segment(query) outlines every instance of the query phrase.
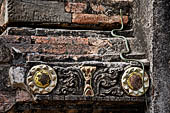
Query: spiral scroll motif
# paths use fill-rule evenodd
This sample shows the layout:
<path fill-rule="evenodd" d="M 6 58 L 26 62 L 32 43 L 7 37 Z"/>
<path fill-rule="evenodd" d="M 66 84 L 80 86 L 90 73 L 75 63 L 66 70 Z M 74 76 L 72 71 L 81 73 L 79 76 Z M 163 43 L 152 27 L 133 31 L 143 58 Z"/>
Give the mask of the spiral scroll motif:
<path fill-rule="evenodd" d="M 96 87 L 93 89 L 97 89 L 95 91 L 97 96 L 103 96 L 101 97 L 110 96 L 119 96 L 117 97 L 123 96 L 124 93 L 123 92 L 120 87 L 119 82 L 119 80 L 118 71 L 113 68 L 100 68 L 102 69 L 98 69 L 94 74 L 93 78 L 94 82 L 93 86 Z"/>

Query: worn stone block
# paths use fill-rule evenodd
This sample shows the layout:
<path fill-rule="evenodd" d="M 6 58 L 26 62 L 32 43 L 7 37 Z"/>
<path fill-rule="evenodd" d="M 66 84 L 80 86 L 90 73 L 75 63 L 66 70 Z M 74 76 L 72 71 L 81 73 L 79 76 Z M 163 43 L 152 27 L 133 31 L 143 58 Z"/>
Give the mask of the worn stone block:
<path fill-rule="evenodd" d="M 5 14 L 2 17 L 4 21 L 1 21 L 1 26 L 6 23 L 13 22 L 30 22 L 37 23 L 35 22 L 48 23 L 52 22 L 55 23 L 60 23 L 65 22 L 70 23 L 71 21 L 71 14 L 65 12 L 64 9 L 64 3 L 55 1 L 53 2 L 45 1 L 37 0 L 39 1 L 29 0 L 30 1 L 22 0 L 4 0 L 1 7 L 5 10 L 0 11 Z"/>
<path fill-rule="evenodd" d="M 9 74 L 10 82 L 12 87 L 16 88 L 20 87 L 21 88 L 25 88 L 24 85 L 25 87 L 24 82 L 25 78 L 24 80 L 25 73 L 25 69 L 22 67 L 11 67 L 9 70 Z"/>

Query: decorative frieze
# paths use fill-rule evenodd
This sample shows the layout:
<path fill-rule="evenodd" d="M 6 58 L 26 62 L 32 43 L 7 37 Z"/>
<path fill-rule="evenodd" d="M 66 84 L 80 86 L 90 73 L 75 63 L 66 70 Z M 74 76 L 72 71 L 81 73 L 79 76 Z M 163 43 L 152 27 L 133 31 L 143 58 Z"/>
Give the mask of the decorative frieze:
<path fill-rule="evenodd" d="M 105 97 L 105 98 L 109 97 L 111 98 L 120 97 L 125 98 L 126 94 L 124 92 L 128 93 L 127 92 L 127 86 L 132 90 L 136 91 L 136 87 L 139 91 L 143 90 L 143 83 L 138 80 L 140 79 L 133 79 L 134 77 L 139 78 L 141 78 L 141 74 L 142 70 L 140 68 L 136 67 L 134 69 L 134 72 L 130 73 L 132 70 L 126 70 L 124 75 L 123 76 L 119 73 L 122 73 L 127 64 L 121 65 L 123 64 L 111 65 L 106 65 L 103 67 L 97 66 L 98 64 L 97 65 L 96 63 L 96 67 L 92 66 L 80 66 L 76 65 L 72 66 L 67 66 L 64 64 L 67 67 L 57 66 L 57 62 L 54 66 L 50 67 L 46 65 L 41 65 L 33 66 L 30 70 L 26 79 L 27 79 L 27 84 L 31 90 L 32 90 L 34 95 L 40 94 L 44 94 L 51 93 L 48 95 L 62 95 L 67 96 L 72 95 L 101 97 Z M 133 95 L 131 91 L 128 95 L 136 96 L 140 96 L 146 92 L 149 86 L 149 80 L 148 75 L 145 75 L 144 80 L 144 84 L 145 90 L 139 94 Z M 46 75 L 46 79 L 42 79 L 45 77 L 42 77 Z M 134 67 L 132 67 L 128 69 L 132 69 Z M 121 75 L 122 77 L 122 81 L 121 80 Z M 137 83 L 137 85 L 135 84 L 133 83 Z M 127 85 L 125 84 L 126 81 Z M 140 74 L 135 74 L 138 73 Z M 137 87 L 139 86 L 140 88 Z"/>

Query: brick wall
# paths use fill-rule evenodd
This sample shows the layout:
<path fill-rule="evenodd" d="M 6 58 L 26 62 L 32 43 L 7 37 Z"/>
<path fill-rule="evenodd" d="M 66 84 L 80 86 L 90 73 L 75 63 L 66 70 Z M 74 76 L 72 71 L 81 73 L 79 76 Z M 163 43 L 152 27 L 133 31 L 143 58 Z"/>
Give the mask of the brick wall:
<path fill-rule="evenodd" d="M 110 31 L 114 28 L 120 28 L 120 16 L 119 12 L 121 8 L 123 15 L 124 30 L 116 33 L 124 36 L 128 39 L 132 52 L 125 57 L 130 58 L 140 59 L 144 62 L 147 73 L 149 70 L 148 51 L 147 44 L 147 39 L 141 24 L 139 25 L 143 18 L 139 13 L 138 7 L 135 6 L 135 2 L 131 0 L 120 0 L 84 1 L 54 1 L 14 0 L 4 0 L 1 6 L 0 24 L 5 30 L 0 37 L 0 41 L 2 40 L 0 47 L 0 69 L 2 70 L 0 73 L 0 81 L 3 81 L 0 85 L 1 104 L 0 111 L 6 111 L 10 109 L 9 113 L 21 112 L 28 113 L 34 112 L 35 113 L 45 112 L 70 113 L 82 113 L 86 112 L 97 113 L 112 113 L 116 112 L 123 113 L 143 113 L 145 109 L 144 98 L 143 96 L 138 98 L 129 96 L 123 92 L 120 81 L 120 77 L 116 78 L 116 85 L 109 86 L 109 88 L 116 87 L 116 91 L 103 96 L 97 95 L 93 98 L 82 96 L 82 87 L 78 87 L 75 94 L 71 91 L 67 91 L 71 95 L 66 95 L 57 88 L 51 93 L 45 96 L 41 95 L 38 98 L 38 103 L 34 102 L 31 96 L 27 91 L 24 84 L 14 85 L 10 84 L 9 71 L 12 67 L 19 77 L 21 72 L 25 78 L 28 72 L 31 67 L 38 64 L 45 63 L 51 66 L 60 66 L 63 68 L 78 66 L 83 62 L 87 65 L 96 66 L 101 72 L 101 70 L 108 74 L 113 74 L 112 72 L 108 72 L 108 68 L 113 67 L 118 70 L 119 76 L 123 74 L 123 69 L 129 64 L 122 61 L 119 56 L 120 52 L 125 49 L 125 44 L 121 39 L 112 37 Z M 64 86 L 62 75 L 60 72 L 62 80 L 57 81 L 60 87 Z M 108 86 L 100 91 L 105 93 L 109 91 Z M 95 95 L 98 91 L 96 85 L 94 89 Z M 66 70 L 72 74 L 72 70 Z M 83 86 L 84 82 L 78 84 Z M 149 96 L 150 91 L 146 94 Z M 114 78 L 111 80 L 106 81 L 111 82 Z M 120 92 L 122 95 L 118 95 Z"/>

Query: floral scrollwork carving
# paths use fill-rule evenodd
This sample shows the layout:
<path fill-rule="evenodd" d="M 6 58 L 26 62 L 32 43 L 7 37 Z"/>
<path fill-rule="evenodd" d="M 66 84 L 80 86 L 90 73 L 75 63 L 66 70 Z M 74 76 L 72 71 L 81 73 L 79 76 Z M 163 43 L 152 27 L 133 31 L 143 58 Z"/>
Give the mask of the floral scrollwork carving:
<path fill-rule="evenodd" d="M 124 93 L 123 92 L 120 86 L 118 73 L 117 69 L 113 68 L 100 68 L 94 73 L 93 80 L 94 81 L 93 86 L 95 90 L 95 94 L 98 96 L 103 96 L 101 97 L 110 96 L 117 96 L 119 97 L 123 96 Z"/>
<path fill-rule="evenodd" d="M 55 70 L 57 70 L 58 78 L 59 78 L 58 80 L 59 84 L 57 88 L 56 93 L 60 95 L 82 95 L 82 91 L 83 92 L 81 87 L 83 84 L 81 76 L 82 77 L 81 71 L 80 73 L 80 70 L 72 68 L 64 68 L 60 67 Z"/>

